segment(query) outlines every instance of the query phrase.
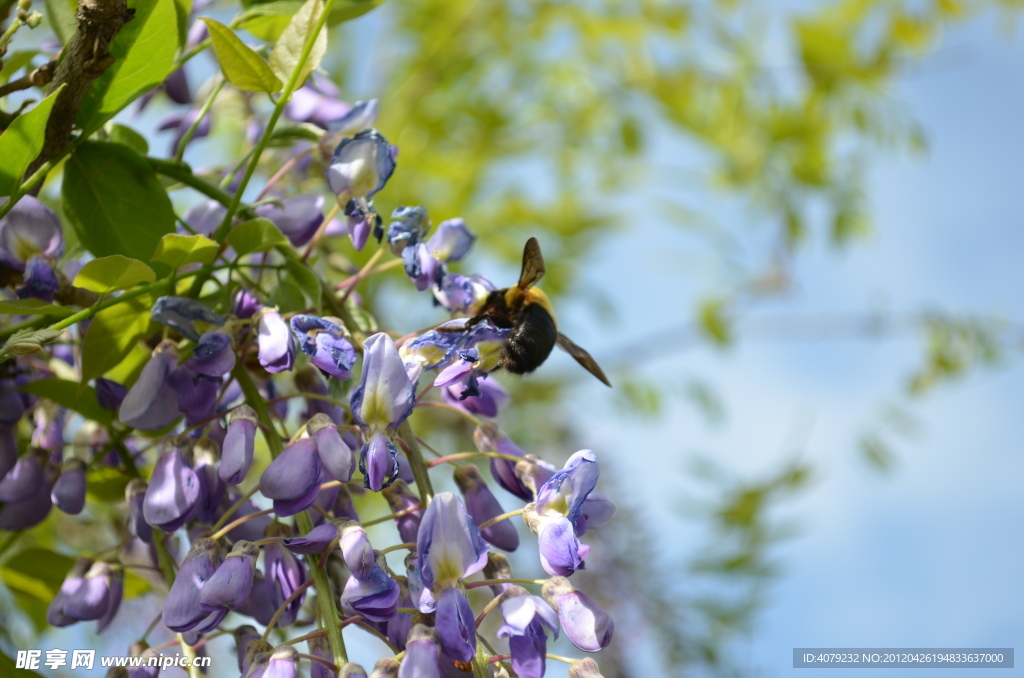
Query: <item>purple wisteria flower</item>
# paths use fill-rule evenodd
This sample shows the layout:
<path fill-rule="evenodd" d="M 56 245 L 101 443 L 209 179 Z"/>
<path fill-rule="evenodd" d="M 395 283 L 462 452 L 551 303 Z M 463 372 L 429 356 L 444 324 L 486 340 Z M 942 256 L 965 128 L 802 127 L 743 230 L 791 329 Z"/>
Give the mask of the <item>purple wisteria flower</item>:
<path fill-rule="evenodd" d="M 502 454 L 508 456 L 524 458 L 525 454 L 495 423 L 489 422 L 482 425 L 475 430 L 473 436 L 475 445 L 479 451 Z M 505 459 L 491 458 L 490 465 L 492 475 L 505 490 L 525 501 L 532 501 L 535 493 L 519 479 L 516 473 L 516 462 Z"/>
<path fill-rule="evenodd" d="M 29 298 L 39 299 L 48 303 L 52 303 L 60 285 L 56 272 L 42 256 L 34 255 L 26 262 L 23 280 L 23 284 L 16 289 L 17 296 L 22 299 Z"/>
<path fill-rule="evenodd" d="M 304 566 L 291 552 L 278 543 L 272 543 L 264 547 L 264 562 L 266 580 L 265 584 L 272 610 L 276 610 L 305 583 L 307 576 Z M 284 627 L 290 625 L 295 621 L 301 608 L 305 594 L 303 593 L 295 597 L 278 620 L 278 627 Z M 267 529 L 267 536 L 290 536 L 288 531 L 279 529 L 275 530 Z"/>
<path fill-rule="evenodd" d="M 475 374 L 489 373 L 499 365 L 501 349 L 511 329 L 496 327 L 486 320 L 470 326 L 464 317 L 448 321 L 404 343 L 400 352 L 410 378 L 417 379 L 422 371 L 447 367 L 460 358 L 460 353 L 476 349 L 476 361 L 472 366 Z"/>
<path fill-rule="evenodd" d="M 344 380 L 349 378 L 351 369 L 357 358 L 356 352 L 350 341 L 344 337 L 344 331 L 340 325 L 327 319 L 312 315 L 299 314 L 292 317 L 290 321 L 291 328 L 300 349 L 309 357 L 311 362 L 326 376 L 332 376 Z"/>
<path fill-rule="evenodd" d="M 389 233 L 389 241 L 393 250 L 402 247 L 401 253 L 407 276 L 413 281 L 417 291 L 423 291 L 433 285 L 439 285 L 446 274 L 446 262 L 459 260 L 467 254 L 476 236 L 469 231 L 462 219 L 452 219 L 442 222 L 435 233 L 425 242 L 421 241 L 425 229 L 421 227 L 417 230 L 404 230 L 406 219 L 392 224 Z"/>
<path fill-rule="evenodd" d="M 177 329 L 182 335 L 195 342 L 200 342 L 200 334 L 195 326 L 194 322 L 202 322 L 219 326 L 225 325 L 226 319 L 211 310 L 202 303 L 187 297 L 165 296 L 157 299 L 151 312 L 151 316 L 153 320 Z"/>
<path fill-rule="evenodd" d="M 410 491 L 404 480 L 396 479 L 393 484 L 382 491 L 392 513 L 397 514 L 403 514 L 395 518 L 396 527 L 403 543 L 411 543 L 416 541 L 424 511 L 423 507 L 416 509 L 420 504 L 420 499 Z"/>
<path fill-rule="evenodd" d="M 57 259 L 63 254 L 64 246 L 61 223 L 55 212 L 33 196 L 28 195 L 22 197 L 15 205 L 0 221 L 0 261 L 10 267 L 20 271 L 25 269 L 25 265 L 32 257 L 39 256 L 52 261 Z M 9 200 L 5 197 L 0 204 Z"/>
<path fill-rule="evenodd" d="M 64 612 L 64 606 L 67 601 L 83 584 L 86 574 L 93 564 L 93 560 L 86 558 L 79 558 L 66 575 L 57 594 L 47 608 L 46 619 L 51 626 L 64 627 L 79 621 Z"/>
<path fill-rule="evenodd" d="M 386 236 L 392 253 L 398 256 L 402 256 L 404 250 L 422 242 L 430 228 L 430 221 L 426 207 L 421 206 L 399 206 L 393 211 L 392 218 L 396 220 L 389 224 Z"/>
<path fill-rule="evenodd" d="M 47 456 L 42 450 L 36 450 L 23 455 L 14 466 L 0 481 L 0 502 L 7 503 L 15 503 L 25 501 L 41 490 L 44 484 L 45 475 L 44 470 L 47 463 Z"/>
<path fill-rule="evenodd" d="M 442 650 L 450 659 L 467 663 L 472 661 L 476 646 L 475 619 L 460 580 L 479 571 L 486 565 L 488 549 L 460 499 L 452 493 L 442 493 L 435 496 L 425 512 L 417 538 L 417 569 L 425 589 L 418 605 L 422 613 L 435 612 L 436 626 Z"/>
<path fill-rule="evenodd" d="M 96 562 L 91 565 L 82 582 L 65 600 L 63 606 L 63 614 L 75 620 L 82 621 L 101 619 L 107 612 L 110 606 L 113 576 L 113 571 L 109 563 L 101 562 Z"/>
<path fill-rule="evenodd" d="M 538 537 L 542 567 L 551 575 L 567 576 L 584 566 L 583 561 L 590 550 L 589 546 L 581 543 L 577 537 L 586 530 L 586 519 L 583 512 L 583 504 L 595 487 L 599 474 L 596 455 L 587 449 L 573 454 L 562 470 L 556 472 L 539 490 L 535 506 L 527 508 L 526 519 L 531 528 Z"/>
<path fill-rule="evenodd" d="M 500 610 L 504 623 L 497 633 L 497 638 L 508 637 L 513 670 L 522 678 L 542 678 L 546 668 L 547 635 L 545 628 L 551 632 L 555 640 L 558 636 L 559 622 L 556 611 L 541 597 L 529 594 L 523 589 L 514 586 L 513 592 L 500 604 Z M 520 592 L 517 596 L 515 590 Z"/>
<path fill-rule="evenodd" d="M 262 306 L 257 296 L 247 290 L 243 289 L 237 292 L 234 297 L 232 303 L 232 315 L 238 318 L 243 319 L 251 318 Z"/>
<path fill-rule="evenodd" d="M 51 491 L 51 499 L 54 505 L 65 513 L 72 515 L 78 515 L 84 508 L 86 496 L 85 463 L 79 459 L 70 459 L 64 463 L 62 471 Z"/>
<path fill-rule="evenodd" d="M 359 573 L 353 571 L 341 595 L 342 608 L 350 615 L 361 615 L 369 620 L 377 622 L 385 622 L 395 615 L 400 601 L 401 591 L 396 581 L 387 574 L 383 555 L 375 553 L 372 564 Z M 357 556 L 348 556 L 345 561 L 359 562 Z M 342 541 L 342 550 L 345 551 L 345 537 Z"/>
<path fill-rule="evenodd" d="M 398 451 L 390 436 L 411 413 L 415 405 L 415 385 L 408 377 L 405 367 L 392 339 L 386 333 L 376 333 L 364 342 L 362 378 L 351 399 L 352 416 L 363 431 L 366 441 L 360 452 L 359 466 L 364 475 L 364 486 L 377 492 L 392 483 L 398 474 Z"/>
<path fill-rule="evenodd" d="M 371 129 L 359 132 L 354 137 L 344 138 L 335 150 L 326 174 L 329 187 L 336 196 L 340 205 L 345 206 L 351 198 L 362 198 L 368 200 L 376 193 L 382 189 L 394 171 L 396 150 L 377 130 Z"/>
<path fill-rule="evenodd" d="M 559 619 L 567 637 L 580 649 L 587 652 L 598 652 L 610 644 L 614 630 L 614 622 L 606 612 L 586 595 L 574 589 L 569 580 L 563 577 L 553 577 L 542 587 L 542 595 L 557 611 Z"/>
<path fill-rule="evenodd" d="M 478 526 L 504 513 L 502 508 L 484 481 L 475 465 L 467 465 L 458 468 L 454 474 L 455 482 L 465 498 L 466 508 L 474 523 Z M 519 536 L 513 523 L 508 520 L 503 520 L 481 530 L 481 536 L 489 543 L 507 551 L 517 550 L 519 543 Z"/>
<path fill-rule="evenodd" d="M 219 332 L 209 332 L 202 335 L 193 351 L 193 356 L 184 364 L 188 369 L 199 374 L 211 377 L 221 377 L 231 371 L 236 361 L 235 353 L 231 345 L 231 338 L 226 334 Z"/>
<path fill-rule="evenodd" d="M 300 88 L 294 92 L 286 106 L 284 112 L 287 117 L 296 122 L 308 122 L 326 130 L 330 122 L 343 118 L 352 110 L 352 106 L 339 99 L 339 91 L 335 84 L 315 72 L 310 79 Z"/>
<path fill-rule="evenodd" d="M 220 623 L 227 611 L 212 613 L 202 607 L 199 597 L 202 589 L 218 569 L 221 560 L 220 547 L 215 540 L 200 538 L 195 541 L 180 567 L 165 601 L 162 614 L 162 619 L 165 626 L 173 631 L 182 632 L 194 629 L 207 619 L 208 623 L 202 625 L 202 629 L 211 628 Z"/>
<path fill-rule="evenodd" d="M 274 204 L 263 205 L 256 209 L 257 214 L 272 221 L 294 246 L 298 247 L 307 244 L 312 238 L 323 222 L 324 218 L 323 211 L 325 200 L 322 196 L 314 195 L 306 195 L 281 199 L 281 207 Z"/>
<path fill-rule="evenodd" d="M 443 276 L 433 290 L 436 300 L 445 308 L 454 314 L 473 315 L 477 309 L 481 308 L 491 292 L 497 289 L 485 276 L 475 275 L 468 276 L 450 273 Z"/>
<path fill-rule="evenodd" d="M 314 502 L 322 480 L 323 472 L 316 446 L 310 438 L 303 438 L 289 445 L 266 469 L 260 479 L 260 491 L 266 497 L 274 500 L 275 511 L 280 517 L 292 515 L 306 509 Z"/>
<path fill-rule="evenodd" d="M 126 486 L 125 493 L 129 511 L 129 521 L 128 525 L 130 533 L 146 544 L 152 543 L 152 528 L 144 518 L 144 508 L 145 496 L 148 491 L 148 486 L 142 479 L 134 478 Z"/>
<path fill-rule="evenodd" d="M 294 364 L 295 350 L 295 344 L 288 325 L 277 311 L 264 309 L 258 319 L 258 330 L 259 362 L 268 372 L 275 373 L 291 370 Z"/>
<path fill-rule="evenodd" d="M 171 386 L 168 379 L 177 361 L 177 353 L 172 343 L 166 342 L 157 347 L 153 355 L 125 396 L 118 411 L 118 418 L 125 425 L 141 430 L 158 430 L 170 424 L 179 416 L 177 394 Z"/>
<path fill-rule="evenodd" d="M 410 630 L 405 649 L 406 654 L 402 661 L 398 674 L 398 678 L 441 678 L 441 673 L 439 669 L 439 649 L 436 631 L 422 624 L 417 624 Z"/>
<path fill-rule="evenodd" d="M 256 561 L 259 555 L 259 548 L 251 542 L 240 540 L 233 545 L 232 549 L 200 591 L 199 600 L 201 607 L 211 612 L 239 609 L 247 601 L 252 590 Z"/>
<path fill-rule="evenodd" d="M 101 407 L 110 410 L 117 411 L 120 407 L 127 393 L 127 389 L 121 384 L 111 380 L 100 377 L 96 379 L 95 384 L 97 399 Z"/>
<path fill-rule="evenodd" d="M 227 213 L 227 208 L 219 202 L 214 200 L 206 200 L 187 210 L 181 219 L 197 234 L 211 236 L 223 221 Z"/>

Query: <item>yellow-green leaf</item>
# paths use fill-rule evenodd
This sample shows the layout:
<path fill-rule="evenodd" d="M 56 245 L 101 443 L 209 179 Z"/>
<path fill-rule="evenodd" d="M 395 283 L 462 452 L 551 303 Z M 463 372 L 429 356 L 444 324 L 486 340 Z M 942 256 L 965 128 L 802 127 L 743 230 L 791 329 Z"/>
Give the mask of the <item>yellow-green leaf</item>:
<path fill-rule="evenodd" d="M 204 17 L 200 19 L 205 22 L 208 28 L 215 53 L 227 80 L 240 89 L 255 92 L 275 93 L 281 90 L 283 84 L 260 55 L 244 44 L 230 28 L 212 19 Z"/>
<path fill-rule="evenodd" d="M 92 260 L 85 264 L 74 280 L 74 286 L 104 294 L 114 291 L 128 289 L 140 283 L 149 283 L 155 281 L 155 272 L 143 262 L 120 255 L 112 255 Z"/>
<path fill-rule="evenodd" d="M 86 381 L 102 375 L 119 364 L 130 352 L 149 327 L 151 306 L 153 302 L 152 295 L 146 294 L 100 311 L 94 318 L 83 340 L 82 357 L 82 380 Z"/>
<path fill-rule="evenodd" d="M 294 70 L 298 67 L 307 37 L 313 32 L 324 10 L 323 0 L 307 0 L 293 17 L 275 44 L 269 60 L 270 67 L 282 82 L 287 82 Z M 326 25 L 316 35 L 310 53 L 300 69 L 297 83 L 301 84 L 318 65 L 326 52 L 327 40 Z"/>
<path fill-rule="evenodd" d="M 192 235 L 168 234 L 161 239 L 152 258 L 152 262 L 165 264 L 173 270 L 185 265 L 195 263 L 208 264 L 212 262 L 216 256 L 218 248 L 217 244 L 206 236 L 199 234 Z"/>
<path fill-rule="evenodd" d="M 257 218 L 242 223 L 232 229 L 227 238 L 228 242 L 239 256 L 255 252 L 265 252 L 279 245 L 287 244 L 287 240 L 274 223 L 264 218 Z"/>

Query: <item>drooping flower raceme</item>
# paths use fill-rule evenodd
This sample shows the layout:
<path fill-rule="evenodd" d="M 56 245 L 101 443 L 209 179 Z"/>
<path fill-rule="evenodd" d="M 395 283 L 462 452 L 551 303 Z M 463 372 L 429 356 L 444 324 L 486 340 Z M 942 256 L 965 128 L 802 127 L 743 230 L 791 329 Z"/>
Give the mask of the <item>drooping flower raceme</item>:
<path fill-rule="evenodd" d="M 366 441 L 359 453 L 359 466 L 365 477 L 364 486 L 377 492 L 391 484 L 398 474 L 398 450 L 390 437 L 411 413 L 415 405 L 415 385 L 409 378 L 394 342 L 387 334 L 379 333 L 368 338 L 364 343 L 364 360 L 361 380 L 351 399 L 351 407 L 353 418 L 362 429 Z"/>

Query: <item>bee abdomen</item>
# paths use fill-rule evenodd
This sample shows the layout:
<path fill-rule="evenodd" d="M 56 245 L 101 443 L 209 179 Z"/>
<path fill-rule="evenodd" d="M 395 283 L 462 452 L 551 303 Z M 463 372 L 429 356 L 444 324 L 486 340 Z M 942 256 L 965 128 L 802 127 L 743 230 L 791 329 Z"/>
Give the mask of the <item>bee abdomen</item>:
<path fill-rule="evenodd" d="M 502 350 L 501 364 L 504 369 L 515 374 L 526 374 L 534 371 L 547 359 L 556 343 L 557 331 L 554 319 L 543 307 L 537 304 L 528 304 L 522 309 Z"/>

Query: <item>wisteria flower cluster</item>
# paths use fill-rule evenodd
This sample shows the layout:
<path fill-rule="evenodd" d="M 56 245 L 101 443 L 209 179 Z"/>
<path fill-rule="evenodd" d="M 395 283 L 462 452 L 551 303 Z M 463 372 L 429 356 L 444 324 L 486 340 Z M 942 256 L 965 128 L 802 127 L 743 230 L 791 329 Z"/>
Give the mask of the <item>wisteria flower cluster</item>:
<path fill-rule="evenodd" d="M 574 452 L 560 468 L 516 446 L 499 424 L 516 406 L 496 378 L 497 358 L 510 330 L 473 317 L 495 286 L 482 276 L 449 271 L 469 255 L 476 237 L 459 217 L 433 225 L 425 206 L 399 206 L 386 221 L 373 203 L 399 165 L 398 151 L 377 128 L 378 102 L 345 103 L 331 83 L 317 73 L 290 98 L 283 115 L 320 131 L 287 171 L 315 176 L 319 147 L 332 143 L 320 175 L 323 194 L 283 195 L 268 181 L 266 201 L 242 215 L 236 202 L 203 201 L 182 214 L 178 232 L 164 235 L 152 262 L 170 272 L 157 280 L 146 263 L 122 256 L 65 255 L 65 224 L 43 201 L 24 194 L 0 218 L 0 267 L 6 323 L 0 372 L 0 529 L 24 533 L 57 511 L 120 525 L 122 541 L 99 545 L 74 563 L 49 606 L 46 620 L 55 627 L 95 620 L 99 632 L 114 623 L 126 593 L 125 572 L 160 573 L 154 588 L 164 592 L 159 616 L 131 650 L 150 657 L 170 647 L 201 655 L 220 634 L 234 637 L 238 675 L 248 678 L 297 676 L 301 662 L 310 662 L 312 676 L 509 676 L 539 678 L 546 673 L 548 643 L 563 635 L 582 652 L 598 652 L 611 642 L 614 624 L 604 610 L 570 582 L 591 552 L 583 537 L 612 518 L 616 506 L 598 491 L 598 456 L 590 450 Z M 377 329 L 355 289 L 361 282 L 390 268 L 387 256 L 406 273 L 412 287 L 451 314 L 439 327 L 409 335 L 409 328 Z M 161 125 L 179 131 L 172 154 L 209 130 L 201 121 L 210 108 L 194 108 L 186 69 L 180 69 L 146 99 L 164 95 L 186 108 Z M 454 411 L 474 425 L 473 452 L 439 453 L 413 430 L 413 413 L 443 429 Z M 322 252 L 328 240 L 357 252 L 376 241 L 379 249 L 364 266 L 337 284 L 325 282 Z M 348 661 L 347 649 L 362 634 L 376 637 L 391 649 L 369 671 Z M 123 482 L 124 501 L 99 505 L 89 490 L 100 475 Z M 276 292 L 268 279 L 275 276 L 304 292 L 299 305 Z M 558 658 L 570 662 L 572 676 L 599 676 L 594 660 Z M 107 309 L 142 308 L 129 329 L 112 321 Z M 516 578 L 507 555 L 525 544 L 539 556 L 520 560 Z M 150 648 L 145 639 L 163 626 L 175 640 Z M 75 307 L 74 290 L 91 292 L 91 306 Z M 208 36 L 198 22 L 188 42 L 199 46 Z M 149 669 L 113 670 L 115 675 L 144 676 Z M 100 370 L 89 362 L 105 354 Z"/>

